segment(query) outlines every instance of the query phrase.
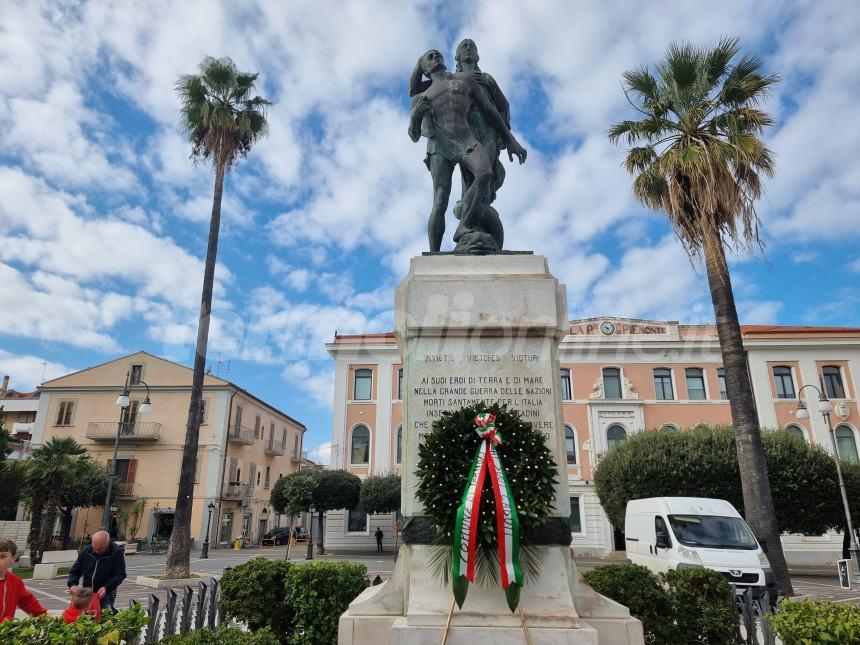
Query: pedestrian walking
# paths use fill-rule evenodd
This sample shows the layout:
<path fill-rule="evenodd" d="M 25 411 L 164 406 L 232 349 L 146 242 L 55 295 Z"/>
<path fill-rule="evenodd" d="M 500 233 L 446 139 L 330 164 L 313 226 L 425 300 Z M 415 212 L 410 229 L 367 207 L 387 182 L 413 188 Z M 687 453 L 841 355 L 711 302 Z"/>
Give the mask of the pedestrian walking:
<path fill-rule="evenodd" d="M 377 527 L 375 534 L 377 546 L 377 553 L 383 553 L 383 533 L 380 527 Z"/>
<path fill-rule="evenodd" d="M 101 609 L 113 608 L 118 587 L 126 577 L 126 569 L 123 550 L 115 543 L 111 541 L 109 534 L 105 531 L 99 531 L 92 535 L 92 543 L 80 552 L 77 559 L 69 571 L 67 582 L 71 594 L 75 594 L 78 586 L 88 587 L 93 589 L 95 595 L 99 597 Z"/>

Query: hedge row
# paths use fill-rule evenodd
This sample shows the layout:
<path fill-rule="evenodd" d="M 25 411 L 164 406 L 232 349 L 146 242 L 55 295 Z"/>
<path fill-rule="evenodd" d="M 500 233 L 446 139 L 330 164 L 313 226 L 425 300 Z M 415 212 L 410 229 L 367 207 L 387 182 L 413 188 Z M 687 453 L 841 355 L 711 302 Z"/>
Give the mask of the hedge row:
<path fill-rule="evenodd" d="M 321 645 L 336 644 L 339 616 L 347 609 L 350 602 L 369 585 L 365 565 L 347 562 L 314 561 L 302 564 L 294 564 L 286 561 L 255 558 L 226 572 L 221 580 L 221 594 L 219 606 L 227 617 L 246 623 L 252 631 L 268 628 L 280 642 L 295 645 L 310 643 Z"/>

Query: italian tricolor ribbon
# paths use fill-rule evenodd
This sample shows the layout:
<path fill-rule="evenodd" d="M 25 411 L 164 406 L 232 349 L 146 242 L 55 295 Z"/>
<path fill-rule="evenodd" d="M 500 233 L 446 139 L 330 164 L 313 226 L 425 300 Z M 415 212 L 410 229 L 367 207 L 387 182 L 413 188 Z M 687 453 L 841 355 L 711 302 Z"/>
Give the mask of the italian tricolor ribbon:
<path fill-rule="evenodd" d="M 453 544 L 453 590 L 458 605 L 461 609 L 470 583 L 474 582 L 476 561 L 477 533 L 480 522 L 480 506 L 485 479 L 489 477 L 495 500 L 497 525 L 497 545 L 502 585 L 512 612 L 517 608 L 523 577 L 520 560 L 519 521 L 513 494 L 496 448 L 504 442 L 495 427 L 495 416 L 489 413 L 482 413 L 475 418 L 476 431 L 483 440 L 477 448 L 468 480 L 457 511 Z"/>

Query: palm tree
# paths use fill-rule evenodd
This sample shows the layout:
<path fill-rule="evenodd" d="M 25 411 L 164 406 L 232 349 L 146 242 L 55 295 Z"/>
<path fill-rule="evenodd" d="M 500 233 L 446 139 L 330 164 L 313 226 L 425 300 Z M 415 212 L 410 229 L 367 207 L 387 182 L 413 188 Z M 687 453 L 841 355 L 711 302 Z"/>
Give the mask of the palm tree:
<path fill-rule="evenodd" d="M 215 183 L 198 327 L 191 395 L 173 527 L 165 572 L 167 578 L 184 578 L 190 576 L 190 525 L 198 443 L 202 394 L 221 213 L 221 204 L 225 174 L 239 159 L 247 155 L 254 143 L 264 136 L 268 129 L 264 110 L 271 102 L 258 96 L 251 96 L 258 74 L 240 73 L 231 59 L 205 57 L 199 67 L 200 75 L 182 75 L 175 84 L 180 100 L 180 126 L 192 146 L 192 160 L 211 160 L 215 173 Z"/>
<path fill-rule="evenodd" d="M 25 463 L 25 480 L 31 491 L 32 499 L 31 522 L 28 540 L 34 564 L 41 559 L 41 554 L 50 542 L 65 486 L 78 470 L 78 462 L 86 458 L 86 449 L 70 437 L 53 437 L 43 445 L 33 450 Z M 44 512 L 44 527 L 41 526 Z"/>
<path fill-rule="evenodd" d="M 652 210 L 664 213 L 692 261 L 703 256 L 715 314 L 736 441 L 746 518 L 757 537 L 769 546 L 768 556 L 780 590 L 789 596 L 793 593 L 780 541 L 756 411 L 726 255 L 726 247 L 749 251 L 762 246 L 754 203 L 762 194 L 762 177 L 773 175 L 773 157 L 759 136 L 774 120 L 758 107 L 779 77 L 764 74 L 762 58 L 747 54 L 738 57 L 740 45 L 736 38 L 723 38 L 714 48 L 700 49 L 688 43 L 673 43 L 653 76 L 646 66 L 623 73 L 623 88 L 628 101 L 640 116 L 638 120 L 626 120 L 612 125 L 608 134 L 612 143 L 624 139 L 630 145 L 624 166 L 634 178 L 633 190 L 637 199 Z"/>

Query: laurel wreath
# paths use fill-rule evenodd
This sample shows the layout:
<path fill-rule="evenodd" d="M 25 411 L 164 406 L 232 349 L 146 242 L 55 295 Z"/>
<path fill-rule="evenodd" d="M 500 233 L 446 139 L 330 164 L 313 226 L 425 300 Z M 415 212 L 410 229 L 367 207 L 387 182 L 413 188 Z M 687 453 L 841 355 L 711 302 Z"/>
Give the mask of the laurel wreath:
<path fill-rule="evenodd" d="M 498 450 L 512 490 L 520 520 L 523 573 L 528 581 L 534 580 L 539 566 L 540 554 L 533 546 L 533 538 L 538 528 L 545 523 L 554 506 L 555 486 L 558 482 L 557 466 L 542 434 L 521 418 L 520 411 L 496 404 L 481 402 L 449 412 L 443 412 L 419 447 L 416 472 L 418 481 L 416 495 L 438 531 L 433 554 L 434 572 L 447 584 L 451 560 L 451 548 L 457 509 L 467 482 L 475 451 L 482 440 L 475 430 L 475 416 L 488 411 L 496 417 L 496 427 L 504 440 Z M 498 584 L 496 508 L 489 480 L 485 483 L 478 530 L 477 581 L 482 584 Z"/>

